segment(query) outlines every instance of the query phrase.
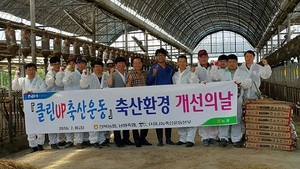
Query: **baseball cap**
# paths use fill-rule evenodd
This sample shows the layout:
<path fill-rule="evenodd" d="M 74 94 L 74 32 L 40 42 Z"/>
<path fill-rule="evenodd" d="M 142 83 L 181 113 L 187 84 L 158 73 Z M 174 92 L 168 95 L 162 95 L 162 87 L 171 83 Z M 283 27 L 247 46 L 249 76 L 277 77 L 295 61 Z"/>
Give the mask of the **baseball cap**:
<path fill-rule="evenodd" d="M 208 55 L 207 51 L 205 50 L 199 50 L 198 55 L 198 57 L 201 57 L 203 55 Z"/>
<path fill-rule="evenodd" d="M 114 63 L 113 60 L 109 59 L 106 61 L 106 64 L 113 64 Z"/>

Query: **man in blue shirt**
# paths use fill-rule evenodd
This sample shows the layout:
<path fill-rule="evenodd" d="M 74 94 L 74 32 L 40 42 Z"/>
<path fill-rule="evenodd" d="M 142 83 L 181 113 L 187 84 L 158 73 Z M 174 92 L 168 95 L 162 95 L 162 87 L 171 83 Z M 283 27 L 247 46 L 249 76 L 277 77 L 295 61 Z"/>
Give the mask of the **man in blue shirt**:
<path fill-rule="evenodd" d="M 167 64 L 166 61 L 166 57 L 168 52 L 164 49 L 162 48 L 156 50 L 155 54 L 157 62 L 157 64 L 153 65 L 150 69 L 149 74 L 147 80 L 147 84 L 150 85 L 167 85 L 172 84 L 172 77 L 175 72 L 173 67 Z M 159 143 L 158 142 L 157 146 L 163 146 L 163 129 L 156 129 L 156 132 Z M 166 128 L 165 130 L 166 142 L 167 144 L 174 145 L 174 144 L 171 140 L 171 133 L 172 129 L 170 128 Z"/>

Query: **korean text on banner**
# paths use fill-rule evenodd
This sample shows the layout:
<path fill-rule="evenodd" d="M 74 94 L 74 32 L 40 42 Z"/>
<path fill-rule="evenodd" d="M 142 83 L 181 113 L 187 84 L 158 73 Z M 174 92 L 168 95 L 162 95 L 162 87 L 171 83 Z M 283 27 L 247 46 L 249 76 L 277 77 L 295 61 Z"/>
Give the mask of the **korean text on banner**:
<path fill-rule="evenodd" d="M 24 108 L 27 134 L 40 133 L 59 133 L 78 132 L 99 131 L 136 129 L 157 128 L 170 128 L 200 126 L 215 126 L 236 124 L 237 108 L 237 87 L 232 80 L 225 82 L 218 82 L 203 84 L 165 85 L 125 88 L 115 88 L 88 90 L 81 90 L 24 94 Z"/>

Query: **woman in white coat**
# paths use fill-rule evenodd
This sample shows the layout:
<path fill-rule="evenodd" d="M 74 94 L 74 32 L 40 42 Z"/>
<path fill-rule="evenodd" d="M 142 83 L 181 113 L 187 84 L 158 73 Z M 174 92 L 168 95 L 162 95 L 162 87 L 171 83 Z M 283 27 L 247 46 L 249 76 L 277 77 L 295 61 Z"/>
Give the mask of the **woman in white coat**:
<path fill-rule="evenodd" d="M 227 56 L 228 62 L 227 60 L 227 65 L 228 67 L 224 70 L 226 71 L 218 71 L 218 79 L 220 79 L 220 81 L 229 81 L 234 80 L 237 85 L 238 85 L 238 89 L 237 112 L 237 124 L 228 126 L 219 126 L 219 138 L 221 139 L 219 145 L 221 147 L 225 147 L 227 146 L 228 138 L 228 134 L 231 127 L 231 138 L 234 145 L 234 147 L 241 148 L 243 145 L 241 139 L 243 135 L 242 128 L 242 120 L 243 112 L 242 108 L 244 91 L 249 88 L 251 87 L 252 81 L 249 73 L 243 70 L 238 67 L 238 59 L 236 55 L 232 54 L 231 54 Z"/>
<path fill-rule="evenodd" d="M 199 80 L 196 74 L 195 69 L 194 67 L 191 68 L 187 66 L 187 57 L 184 55 L 182 55 L 178 57 L 177 61 L 178 71 L 176 72 L 175 73 L 172 78 L 173 84 L 178 85 L 186 84 L 199 83 Z M 178 141 L 176 144 L 176 145 L 180 145 L 187 144 L 184 146 L 188 147 L 190 147 L 194 146 L 195 142 L 194 140 L 197 129 L 197 127 L 181 127 L 183 128 L 178 128 L 178 133 L 180 137 L 179 143 Z"/>
<path fill-rule="evenodd" d="M 16 74 L 15 78 L 12 82 L 12 89 L 16 91 L 22 90 L 22 94 L 26 94 L 34 92 L 42 92 L 46 91 L 46 86 L 44 80 L 41 78 L 37 77 L 36 71 L 37 69 L 36 65 L 32 63 L 30 63 L 25 65 L 25 69 L 26 77 L 22 78 L 20 78 L 20 72 L 16 72 Z M 44 150 L 43 147 L 45 139 L 45 134 L 28 134 L 27 138 L 29 142 L 29 146 L 31 147 L 31 153 L 33 152 L 40 151 Z M 29 123 L 31 122 L 27 121 L 25 122 Z"/>

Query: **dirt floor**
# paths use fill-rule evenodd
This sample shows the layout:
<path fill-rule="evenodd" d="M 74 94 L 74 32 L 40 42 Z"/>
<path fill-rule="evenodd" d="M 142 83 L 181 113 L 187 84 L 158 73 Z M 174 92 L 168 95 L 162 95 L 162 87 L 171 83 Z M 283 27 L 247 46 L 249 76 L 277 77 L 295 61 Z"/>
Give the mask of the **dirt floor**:
<path fill-rule="evenodd" d="M 197 169 L 201 168 L 208 169 L 278 169 L 287 169 L 300 168 L 300 150 L 296 150 L 292 152 L 274 150 L 258 149 L 235 148 L 231 145 L 225 148 L 219 148 L 218 146 L 204 147 L 201 144 L 199 135 L 196 136 L 196 146 L 189 148 L 183 146 L 167 145 L 160 147 L 156 146 L 157 142 L 156 139 L 155 130 L 150 130 L 148 137 L 149 142 L 154 144 L 151 146 L 144 146 L 140 148 L 136 148 L 135 146 L 127 146 L 123 148 L 119 148 L 112 144 L 108 147 L 97 149 L 90 147 L 80 150 L 74 148 L 55 150 L 51 150 L 49 146 L 43 151 L 30 154 L 28 149 L 6 157 L 6 158 L 28 163 L 42 169 L 80 169 L 84 168 L 89 169 L 118 169 L 122 168 L 139 169 L 143 168 L 148 169 L 166 168 L 170 169 Z M 172 141 L 177 142 L 178 138 L 177 130 L 174 128 Z"/>

